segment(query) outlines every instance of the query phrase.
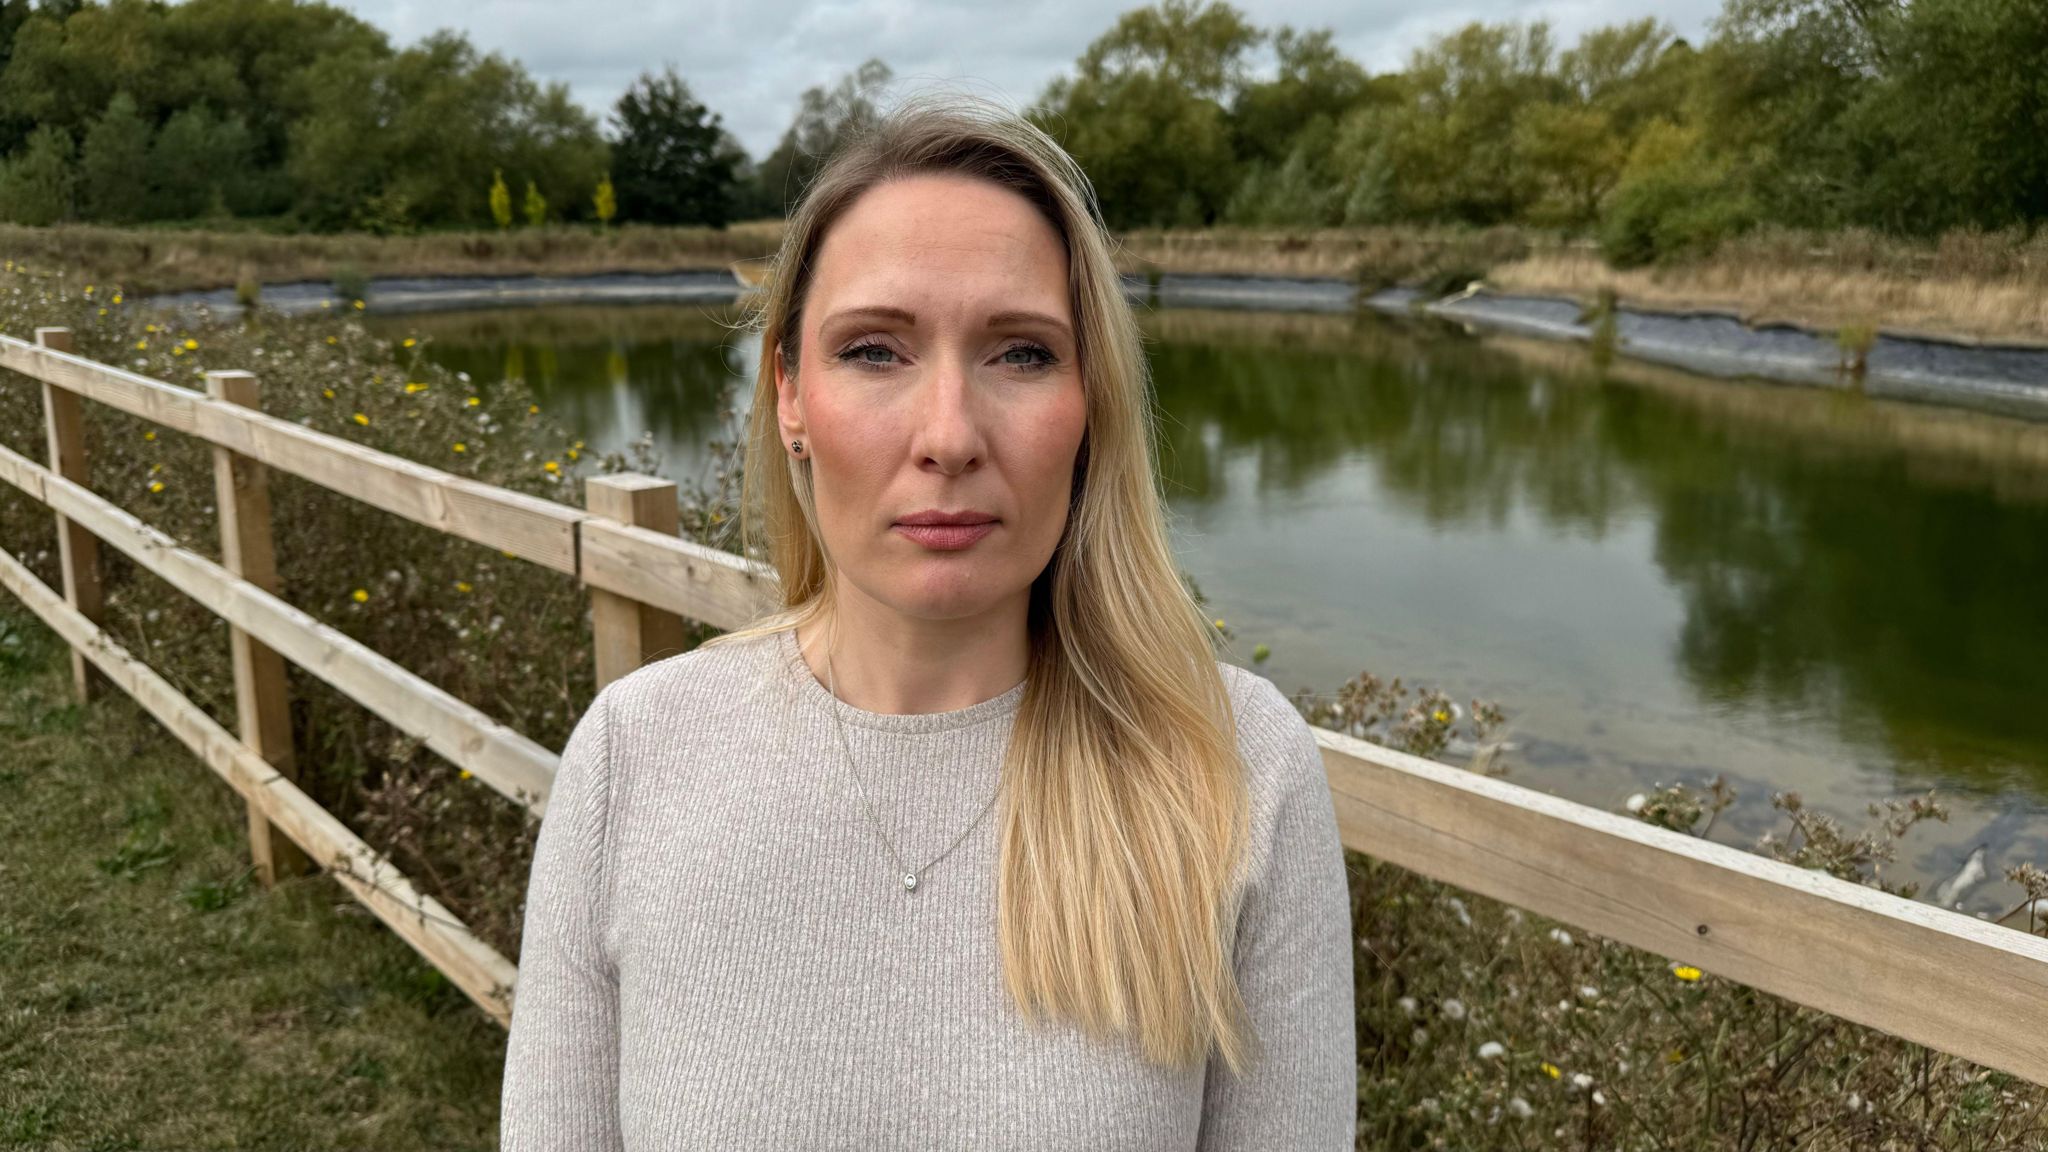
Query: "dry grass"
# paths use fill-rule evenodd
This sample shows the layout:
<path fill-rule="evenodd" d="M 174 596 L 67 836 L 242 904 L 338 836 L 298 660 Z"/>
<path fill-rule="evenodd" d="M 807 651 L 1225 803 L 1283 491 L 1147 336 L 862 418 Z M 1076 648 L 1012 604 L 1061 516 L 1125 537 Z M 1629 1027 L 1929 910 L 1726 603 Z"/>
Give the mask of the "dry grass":
<path fill-rule="evenodd" d="M 1353 279 L 1390 284 L 1422 277 L 1453 265 L 1483 269 L 1524 255 L 1532 244 L 1545 242 L 1524 231 L 1510 228 L 1485 229 L 1391 227 L 1347 229 L 1291 230 L 1222 228 L 1194 231 L 1142 230 L 1121 236 L 1119 264 L 1126 273 L 1142 275 L 1153 271 L 1184 275 L 1295 277 Z"/>
<path fill-rule="evenodd" d="M 1481 277 L 1503 291 L 1591 298 L 1611 287 L 1625 304 L 1654 309 L 1727 311 L 1753 322 L 1788 322 L 1826 332 L 1855 327 L 1996 341 L 2048 342 L 2048 233 L 1954 233 L 1934 242 L 1896 240 L 1861 231 L 1822 235 L 1766 229 L 1730 241 L 1708 258 L 1629 271 L 1610 268 L 1590 242 L 1521 228 L 1382 227 L 1349 229 L 1271 229 L 1141 230 L 1121 236 L 1117 261 L 1126 274 L 1336 278 L 1375 288 L 1403 284 L 1447 289 Z M 139 293 L 348 277 L 558 275 L 722 269 L 769 256 L 781 238 L 780 221 L 760 221 L 719 229 L 626 226 L 602 233 L 573 228 L 441 233 L 396 237 L 125 229 L 81 225 L 39 229 L 0 225 L 0 256 L 73 271 Z"/>
<path fill-rule="evenodd" d="M 725 229 L 624 226 L 602 232 L 567 227 L 485 232 L 448 232 L 395 237 L 113 228 L 85 225 L 33 228 L 0 225 L 0 253 L 13 260 L 67 268 L 89 281 L 118 283 L 135 293 L 230 287 L 245 279 L 266 283 L 331 280 L 342 274 L 365 277 L 424 276 L 586 275 L 610 272 L 659 272 L 724 269 L 734 261 L 771 254 L 782 233 L 779 220 L 737 224 Z"/>
<path fill-rule="evenodd" d="M 1612 269 L 1587 247 L 1535 249 L 1520 259 L 1497 266 L 1488 279 L 1501 290 L 1590 297 L 1609 287 L 1626 303 L 1649 308 L 1725 310 L 1753 323 L 1788 322 L 1826 332 L 1861 326 L 1902 334 L 1914 333 L 2017 342 L 2048 342 L 2048 234 L 1956 232 L 1931 242 L 1894 239 L 1859 230 L 1823 235 L 1765 228 L 1725 243 L 1709 257 L 1679 264 L 1627 270 Z"/>

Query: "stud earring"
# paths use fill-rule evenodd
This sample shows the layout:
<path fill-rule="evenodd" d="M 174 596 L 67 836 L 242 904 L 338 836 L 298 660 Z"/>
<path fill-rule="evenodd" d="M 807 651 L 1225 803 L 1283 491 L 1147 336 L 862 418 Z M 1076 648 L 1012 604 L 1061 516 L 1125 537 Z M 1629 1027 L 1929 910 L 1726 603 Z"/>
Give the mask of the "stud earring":
<path fill-rule="evenodd" d="M 801 455 L 802 451 L 802 442 L 799 440 L 793 440 L 791 443 L 792 449 L 796 454 Z"/>

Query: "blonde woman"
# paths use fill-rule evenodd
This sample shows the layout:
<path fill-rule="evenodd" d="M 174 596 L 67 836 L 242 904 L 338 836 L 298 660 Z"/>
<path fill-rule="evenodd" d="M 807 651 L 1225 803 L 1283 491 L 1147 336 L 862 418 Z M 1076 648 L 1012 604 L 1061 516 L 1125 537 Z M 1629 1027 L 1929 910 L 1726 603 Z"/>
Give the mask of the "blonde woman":
<path fill-rule="evenodd" d="M 1352 1149 L 1357 1121 L 1350 897 L 1331 796 L 1310 729 L 1270 681 L 1215 659 L 1209 627 L 1178 577 L 1153 466 L 1152 416 L 1140 338 L 1085 178 L 1055 142 L 1015 115 L 958 101 L 902 107 L 826 165 L 789 221 L 759 313 L 762 351 L 746 446 L 748 525 L 780 576 L 781 610 L 751 626 L 638 670 L 602 690 L 565 748 L 532 870 L 503 1092 L 502 1146 L 510 1152 L 615 1149 Z"/>

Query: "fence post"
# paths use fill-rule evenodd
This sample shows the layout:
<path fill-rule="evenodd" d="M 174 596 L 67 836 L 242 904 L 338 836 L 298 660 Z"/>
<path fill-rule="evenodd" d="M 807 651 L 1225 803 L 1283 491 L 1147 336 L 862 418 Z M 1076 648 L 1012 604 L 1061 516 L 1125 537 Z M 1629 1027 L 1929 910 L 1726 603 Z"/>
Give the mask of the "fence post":
<path fill-rule="evenodd" d="M 68 604 L 97 625 L 103 623 L 104 596 L 97 538 L 59 512 L 55 514 L 63 590 Z M 51 471 L 80 485 L 89 485 L 89 464 L 85 451 L 82 399 L 77 394 L 44 381 L 41 386 Z M 76 648 L 70 652 L 75 693 L 81 704 L 104 695 L 110 683 Z M 70 353 L 74 348 L 71 329 L 60 327 L 39 327 L 34 330 L 37 345 L 55 351 Z"/>
<path fill-rule="evenodd" d="M 683 651 L 685 631 L 681 616 L 602 589 L 591 588 L 594 653 L 597 688 L 601 688 L 644 664 Z M 630 473 L 588 477 L 585 482 L 587 509 L 595 515 L 673 536 L 679 533 L 678 487 L 671 481 Z"/>
<path fill-rule="evenodd" d="M 212 449 L 223 566 L 232 573 L 273 594 L 279 593 L 266 469 L 261 462 L 218 445 Z M 291 737 L 288 686 L 284 661 L 279 654 L 230 623 L 230 639 L 240 740 L 288 779 L 298 779 Z M 252 865 L 263 887 L 271 886 L 278 877 L 303 873 L 310 865 L 303 852 L 250 801 L 247 810 Z M 249 408 L 260 408 L 258 380 L 244 371 L 210 371 L 204 376 L 209 397 Z"/>

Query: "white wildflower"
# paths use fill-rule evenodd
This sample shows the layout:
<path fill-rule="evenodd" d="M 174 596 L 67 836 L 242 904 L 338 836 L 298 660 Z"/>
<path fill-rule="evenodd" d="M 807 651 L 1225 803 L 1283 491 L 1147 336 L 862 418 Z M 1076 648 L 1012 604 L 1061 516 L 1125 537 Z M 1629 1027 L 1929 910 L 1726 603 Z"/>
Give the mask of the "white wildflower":
<path fill-rule="evenodd" d="M 1588 1074 L 1581 1072 L 1572 1075 L 1573 1087 L 1583 1090 L 1591 1087 L 1593 1083 L 1593 1078 Z"/>
<path fill-rule="evenodd" d="M 1508 1113 L 1519 1119 L 1525 1119 L 1533 1115 L 1533 1109 L 1526 1100 L 1519 1096 L 1514 1096 L 1507 1103 Z"/>
<path fill-rule="evenodd" d="M 1461 1001 L 1455 998 L 1448 998 L 1441 1004 L 1441 1010 L 1444 1016 L 1453 1021 L 1462 1021 L 1466 1016 L 1466 1008 Z"/>
<path fill-rule="evenodd" d="M 1581 998 L 1588 1000 L 1596 1000 L 1600 994 L 1598 988 L 1590 985 L 1585 985 L 1578 988 L 1578 993 Z"/>
<path fill-rule="evenodd" d="M 1487 1041 L 1478 1047 L 1477 1054 L 1482 1059 L 1500 1058 L 1504 1056 L 1505 1050 L 1503 1045 L 1497 1041 Z"/>
<path fill-rule="evenodd" d="M 1648 798 L 1642 793 L 1635 793 L 1628 797 L 1624 807 L 1631 813 L 1639 813 Z"/>
<path fill-rule="evenodd" d="M 1553 928 L 1548 935 L 1560 945 L 1568 947 L 1574 943 L 1570 934 L 1562 928 Z"/>
<path fill-rule="evenodd" d="M 1418 1007 L 1418 1002 L 1414 997 L 1404 996 L 1397 999 L 1396 1003 L 1406 1016 L 1413 1017 Z"/>

